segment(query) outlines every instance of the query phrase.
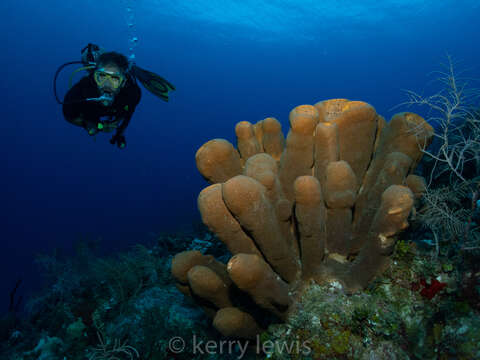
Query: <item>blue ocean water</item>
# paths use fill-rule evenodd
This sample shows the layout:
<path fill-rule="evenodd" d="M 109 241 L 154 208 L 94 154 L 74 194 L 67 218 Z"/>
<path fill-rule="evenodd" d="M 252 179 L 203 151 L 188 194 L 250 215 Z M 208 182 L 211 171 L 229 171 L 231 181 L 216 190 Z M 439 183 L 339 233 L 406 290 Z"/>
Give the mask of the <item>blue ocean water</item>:
<path fill-rule="evenodd" d="M 241 120 L 256 121 L 269 116 L 277 117 L 287 131 L 288 113 L 295 106 L 338 97 L 368 101 L 386 118 L 406 108 L 391 109 L 406 100 L 403 89 L 422 91 L 429 87 L 432 71 L 441 70 L 449 53 L 472 78 L 480 78 L 479 26 L 480 6 L 478 0 L 437 1 L 401 0 L 294 1 L 290 0 L 255 1 L 181 0 L 169 2 L 152 0 L 96 1 L 4 1 L 0 2 L 0 31 L 3 48 L 0 64 L 2 69 L 1 93 L 2 113 L 0 144 L 3 162 L 0 183 L 2 198 L 0 269 L 1 309 L 7 309 L 9 292 L 18 278 L 24 278 L 23 292 L 33 288 L 38 280 L 33 260 L 37 252 L 51 253 L 55 247 L 69 253 L 78 238 L 102 238 L 103 247 L 112 251 L 148 239 L 151 233 L 184 229 L 199 220 L 195 197 L 206 184 L 196 170 L 194 156 L 197 149 L 207 140 L 221 137 L 234 142 L 234 125 Z M 109 135 L 101 134 L 92 139 L 83 130 L 66 123 L 52 93 L 53 75 L 60 64 L 80 58 L 80 51 L 89 41 L 128 54 L 132 35 L 138 37 L 135 55 L 138 64 L 165 77 L 177 87 L 169 103 L 164 103 L 146 91 L 126 133 L 128 145 L 123 151 L 109 144 Z M 59 94 L 66 93 L 70 68 L 59 79 Z M 133 12 L 134 25 L 129 27 L 128 6 Z"/>

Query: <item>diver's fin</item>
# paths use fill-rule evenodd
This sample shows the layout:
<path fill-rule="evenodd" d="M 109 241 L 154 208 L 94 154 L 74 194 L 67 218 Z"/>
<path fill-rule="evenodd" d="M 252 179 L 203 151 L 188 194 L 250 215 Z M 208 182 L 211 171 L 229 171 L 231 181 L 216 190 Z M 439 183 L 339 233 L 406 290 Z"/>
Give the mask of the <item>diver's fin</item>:
<path fill-rule="evenodd" d="M 149 92 L 160 98 L 165 101 L 169 101 L 169 92 L 175 90 L 175 87 L 169 82 L 165 79 L 158 75 L 154 73 L 141 68 L 134 64 L 133 71 L 135 76 Z"/>

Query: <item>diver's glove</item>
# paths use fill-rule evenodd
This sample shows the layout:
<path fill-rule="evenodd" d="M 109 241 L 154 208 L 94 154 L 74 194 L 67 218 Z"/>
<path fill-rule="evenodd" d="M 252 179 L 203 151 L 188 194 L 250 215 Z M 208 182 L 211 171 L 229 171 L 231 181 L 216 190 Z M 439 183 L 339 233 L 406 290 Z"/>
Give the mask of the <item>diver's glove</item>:
<path fill-rule="evenodd" d="M 86 122 L 84 126 L 85 130 L 87 131 L 88 135 L 93 136 L 97 134 L 98 132 L 102 131 L 104 126 L 103 125 L 101 122 Z"/>
<path fill-rule="evenodd" d="M 111 138 L 110 142 L 113 146 L 115 144 L 121 149 L 122 149 L 126 147 L 126 141 L 125 136 L 124 136 L 121 134 L 116 134 Z"/>

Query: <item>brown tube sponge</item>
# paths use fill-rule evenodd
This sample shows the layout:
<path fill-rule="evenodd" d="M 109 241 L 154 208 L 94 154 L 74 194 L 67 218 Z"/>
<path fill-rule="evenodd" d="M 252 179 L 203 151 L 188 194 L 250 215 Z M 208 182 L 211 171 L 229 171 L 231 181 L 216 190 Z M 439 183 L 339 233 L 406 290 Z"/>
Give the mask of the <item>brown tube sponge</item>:
<path fill-rule="evenodd" d="M 254 242 L 243 230 L 240 225 L 227 208 L 222 197 L 222 184 L 213 184 L 202 190 L 199 195 L 197 201 L 199 210 L 201 214 L 203 223 L 213 232 L 217 235 L 220 240 L 224 243 L 232 254 L 243 253 L 249 253 L 261 255 Z"/>
<path fill-rule="evenodd" d="M 393 250 L 395 243 L 395 235 L 408 226 L 407 218 L 412 208 L 414 199 L 413 193 L 408 187 L 396 185 L 391 185 L 382 195 L 381 204 L 376 213 L 365 245 L 352 265 L 350 270 L 348 279 L 346 279 L 347 288 L 352 292 L 357 291 L 365 287 L 374 276 L 383 271 L 388 264 L 389 256 Z"/>
<path fill-rule="evenodd" d="M 260 145 L 257 140 L 254 130 L 253 126 L 250 122 L 242 121 L 236 124 L 235 131 L 237 138 L 237 147 L 240 154 L 242 160 L 245 161 L 250 157 L 260 152 L 261 150 Z"/>
<path fill-rule="evenodd" d="M 296 299 L 310 283 L 343 285 L 346 292 L 359 291 L 386 268 L 398 234 L 408 225 L 407 218 L 414 207 L 414 198 L 419 198 L 425 189 L 424 179 L 411 174 L 422 155 L 422 149 L 432 141 L 433 129 L 419 116 L 412 113 L 397 114 L 388 123 L 367 102 L 333 99 L 294 108 L 290 114 L 290 129 L 285 141 L 279 121 L 268 117 L 254 124 L 244 121 L 236 125 L 239 152 L 228 141 L 216 139 L 203 145 L 196 154 L 197 165 L 203 176 L 213 184 L 203 189 L 198 198 L 198 205 L 203 221 L 227 246 L 233 255 L 227 266 L 197 252 L 180 253 L 172 260 L 172 272 L 181 291 L 195 299 L 214 320 L 214 326 L 225 336 L 250 338 L 262 331 L 259 325 L 266 326 L 270 320 L 265 311 L 285 320 Z"/>
<path fill-rule="evenodd" d="M 375 182 L 370 188 L 368 193 L 364 193 L 364 196 L 358 199 L 356 205 L 356 219 L 354 219 L 354 239 L 350 250 L 354 253 L 358 252 L 365 242 L 365 234 L 367 234 L 371 226 L 376 210 L 380 204 L 382 193 L 391 185 L 402 185 L 412 165 L 412 159 L 403 153 L 399 152 L 393 152 L 388 154 L 383 163 L 384 167 L 378 174 Z"/>
<path fill-rule="evenodd" d="M 255 320 L 250 314 L 246 313 L 235 307 L 226 307 L 217 311 L 217 312 L 213 320 L 213 325 L 223 336 L 228 337 L 251 339 L 255 338 L 255 337 L 264 330 L 259 326 Z"/>
<path fill-rule="evenodd" d="M 202 265 L 209 268 L 222 278 L 225 283 L 229 282 L 228 276 L 226 276 L 226 265 L 218 261 L 212 255 L 204 255 L 195 250 L 193 251 L 185 251 L 175 255 L 172 260 L 171 271 L 174 278 L 180 283 L 184 285 L 188 285 L 188 273 L 193 266 Z"/>
<path fill-rule="evenodd" d="M 315 130 L 314 141 L 315 145 L 314 150 L 315 161 L 314 166 L 314 176 L 319 180 L 321 185 L 323 186 L 325 181 L 327 167 L 330 162 L 339 161 L 339 150 L 338 129 L 336 124 L 327 122 L 319 122 Z"/>
<path fill-rule="evenodd" d="M 209 141 L 200 147 L 195 156 L 197 167 L 199 171 L 205 179 L 211 183 L 218 183 L 223 182 L 236 175 L 241 174 L 242 170 L 242 166 L 239 154 L 232 144 L 223 139 L 215 139 Z"/>
<path fill-rule="evenodd" d="M 297 178 L 294 184 L 295 197 L 296 201 L 295 214 L 297 220 L 300 242 L 302 273 L 302 278 L 308 278 L 314 275 L 318 270 L 319 264 L 323 261 L 326 239 L 327 235 L 326 230 L 326 210 L 319 181 L 314 176 L 302 176 Z"/>
<path fill-rule="evenodd" d="M 266 259 L 280 276 L 288 282 L 292 281 L 296 278 L 299 267 L 298 260 L 295 255 L 295 251 L 292 246 L 284 236 L 278 223 L 278 217 L 274 206 L 269 200 L 266 193 L 266 189 L 261 183 L 250 177 L 240 175 L 231 179 L 224 183 L 222 188 L 223 194 L 223 198 L 227 207 L 244 229 L 254 238 L 259 249 Z"/>
<path fill-rule="evenodd" d="M 426 190 L 427 186 L 424 178 L 420 176 L 411 174 L 407 177 L 405 182 L 407 186 L 411 189 L 416 199 L 419 199 L 423 194 Z"/>
<path fill-rule="evenodd" d="M 289 294 L 289 285 L 279 277 L 266 262 L 256 255 L 244 254 L 237 254 L 231 258 L 227 265 L 227 269 L 230 276 L 234 283 L 241 289 L 249 293 L 257 304 L 263 308 L 268 310 L 279 317 L 284 318 L 292 300 Z"/>
<path fill-rule="evenodd" d="M 285 140 L 280 122 L 276 119 L 272 117 L 268 117 L 262 121 L 263 137 L 263 147 L 264 151 L 277 161 L 279 161 L 285 146 Z"/>
<path fill-rule="evenodd" d="M 310 105 L 301 105 L 293 109 L 290 113 L 290 130 L 287 137 L 286 144 L 286 148 L 280 160 L 280 170 L 279 175 L 286 198 L 291 201 L 293 200 L 293 183 L 298 176 L 308 175 L 312 175 L 312 170 L 314 163 L 314 143 L 313 139 L 314 131 L 319 121 L 319 114 L 317 109 Z"/>
<path fill-rule="evenodd" d="M 350 208 L 354 205 L 356 198 L 357 179 L 354 172 L 347 161 L 336 161 L 328 164 L 326 171 L 326 180 L 324 188 L 326 205 L 330 208 Z"/>
<path fill-rule="evenodd" d="M 371 192 L 377 181 L 379 174 L 383 169 L 388 156 L 393 152 L 402 153 L 412 159 L 410 166 L 409 171 L 415 167 L 423 155 L 422 149 L 430 144 L 433 137 L 433 128 L 418 115 L 411 113 L 401 113 L 395 115 L 382 130 L 378 142 L 377 148 L 368 170 L 365 176 L 356 206 L 357 209 L 354 222 L 358 222 L 360 216 L 363 216 L 364 210 L 372 206 L 369 199 L 372 198 Z M 374 195 L 378 198 L 378 194 Z"/>
<path fill-rule="evenodd" d="M 369 164 L 373 151 L 377 127 L 377 115 L 375 109 L 370 105 L 364 102 L 358 101 L 343 101 L 335 103 L 337 111 L 334 115 L 327 116 L 326 120 L 336 124 L 338 128 L 339 148 L 339 159 L 349 163 L 358 179 L 362 179 Z M 325 107 L 329 107 L 328 100 L 326 103 L 320 102 L 315 105 L 320 112 L 325 113 Z"/>
<path fill-rule="evenodd" d="M 255 136 L 260 147 L 260 148 L 262 152 L 264 148 L 263 143 L 264 134 L 263 133 L 263 120 L 260 120 L 253 125 L 253 129 L 255 134 Z"/>
<path fill-rule="evenodd" d="M 327 234 L 327 249 L 330 254 L 337 254 L 346 257 L 351 247 L 352 235 L 352 220 L 353 216 L 352 211 L 356 198 L 357 180 L 355 174 L 352 169 L 346 161 L 336 161 L 328 164 L 326 171 L 326 179 L 324 187 L 325 201 L 328 209 L 326 222 Z"/>
<path fill-rule="evenodd" d="M 230 279 L 227 277 L 228 284 L 218 276 L 218 274 L 206 266 L 196 265 L 189 270 L 187 274 L 188 283 L 194 294 L 212 303 L 215 307 L 220 308 L 231 306 L 228 292 L 229 292 Z"/>

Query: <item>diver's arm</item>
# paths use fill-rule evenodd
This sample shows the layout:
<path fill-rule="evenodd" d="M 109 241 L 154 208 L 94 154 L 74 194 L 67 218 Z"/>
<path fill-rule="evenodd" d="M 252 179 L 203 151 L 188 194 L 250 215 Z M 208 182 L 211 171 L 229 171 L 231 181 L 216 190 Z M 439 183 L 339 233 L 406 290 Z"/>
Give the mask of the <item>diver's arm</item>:
<path fill-rule="evenodd" d="M 82 102 L 81 89 L 76 85 L 70 89 L 65 96 L 62 109 L 63 110 L 63 114 L 66 120 L 71 123 L 75 125 L 82 126 L 82 118 L 84 117 L 82 113 Z"/>
<path fill-rule="evenodd" d="M 87 131 L 91 131 L 91 129 L 98 129 L 99 120 L 98 116 L 97 118 L 93 117 L 87 117 L 82 113 L 81 113 L 77 116 L 69 116 L 65 115 L 65 119 L 70 123 L 77 126 L 81 127 L 87 130 Z"/>
<path fill-rule="evenodd" d="M 83 113 L 75 114 L 65 114 L 65 110 L 64 112 L 64 116 L 67 121 L 72 124 L 83 128 L 89 130 L 87 129 L 95 128 L 97 127 L 99 122 L 99 118 L 91 117 L 86 117 Z"/>
<path fill-rule="evenodd" d="M 85 128 L 94 127 L 98 123 L 99 119 L 90 108 L 90 104 L 87 103 L 85 98 L 84 91 L 88 84 L 87 79 L 85 78 L 81 80 L 70 89 L 65 96 L 62 109 L 65 119 L 71 124 Z"/>

